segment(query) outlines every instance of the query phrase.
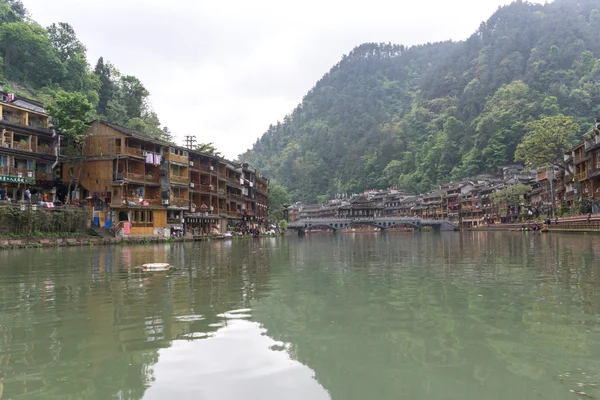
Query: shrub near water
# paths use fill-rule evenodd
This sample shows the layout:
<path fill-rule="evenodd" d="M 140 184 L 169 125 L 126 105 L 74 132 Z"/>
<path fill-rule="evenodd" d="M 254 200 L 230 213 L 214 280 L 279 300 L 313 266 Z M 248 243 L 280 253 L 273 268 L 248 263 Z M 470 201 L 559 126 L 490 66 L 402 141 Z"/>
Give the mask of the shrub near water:
<path fill-rule="evenodd" d="M 61 233 L 75 233 L 83 231 L 86 227 L 88 214 L 85 210 L 61 211 L 52 211 L 38 210 L 34 211 L 28 210 L 24 211 L 10 207 L 2 207 L 0 210 L 0 235 L 54 234 Z"/>

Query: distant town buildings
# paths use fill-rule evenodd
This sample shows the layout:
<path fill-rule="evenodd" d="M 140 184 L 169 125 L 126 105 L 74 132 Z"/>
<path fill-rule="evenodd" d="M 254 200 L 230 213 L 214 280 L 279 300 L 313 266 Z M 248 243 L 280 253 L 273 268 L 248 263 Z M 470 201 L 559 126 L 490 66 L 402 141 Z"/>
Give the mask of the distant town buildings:
<path fill-rule="evenodd" d="M 63 205 L 69 197 L 73 204 L 86 204 L 90 206 L 90 219 L 96 226 L 112 229 L 116 234 L 164 236 L 186 232 L 203 235 L 239 228 L 265 228 L 268 216 L 268 180 L 247 164 L 240 164 L 215 156 L 161 141 L 139 132 L 104 121 L 93 121 L 85 141 L 83 162 L 73 162 L 65 157 L 59 134 L 50 129 L 50 118 L 40 103 L 0 91 L 0 195 L 0 206 L 25 202 L 49 208 Z"/>

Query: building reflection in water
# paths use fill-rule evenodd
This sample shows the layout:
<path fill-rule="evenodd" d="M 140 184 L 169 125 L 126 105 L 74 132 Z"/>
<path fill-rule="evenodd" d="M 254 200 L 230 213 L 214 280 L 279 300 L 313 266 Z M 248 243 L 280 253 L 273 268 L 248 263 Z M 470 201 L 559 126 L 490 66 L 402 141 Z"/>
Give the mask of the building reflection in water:
<path fill-rule="evenodd" d="M 163 398 L 176 385 L 186 385 L 180 380 L 169 383 L 169 372 L 187 370 L 191 380 L 188 386 L 201 381 L 202 372 L 209 379 L 215 380 L 212 368 L 220 363 L 238 363 L 243 352 L 255 350 L 251 357 L 284 376 L 290 371 L 310 379 L 311 370 L 285 356 L 285 345 L 268 338 L 259 323 L 251 322 L 251 302 L 258 300 L 269 291 L 270 252 L 265 249 L 277 245 L 267 241 L 252 240 L 240 245 L 227 242 L 212 242 L 199 245 L 187 244 L 183 245 L 48 249 L 0 253 L 0 351 L 0 392 L 3 398 L 104 398 L 136 399 L 151 395 L 145 391 L 156 383 L 155 398 Z M 134 267 L 149 262 L 170 262 L 176 269 L 166 274 L 142 274 Z M 211 339 L 212 343 L 204 345 L 197 340 Z M 188 358 L 179 360 L 182 349 Z"/>

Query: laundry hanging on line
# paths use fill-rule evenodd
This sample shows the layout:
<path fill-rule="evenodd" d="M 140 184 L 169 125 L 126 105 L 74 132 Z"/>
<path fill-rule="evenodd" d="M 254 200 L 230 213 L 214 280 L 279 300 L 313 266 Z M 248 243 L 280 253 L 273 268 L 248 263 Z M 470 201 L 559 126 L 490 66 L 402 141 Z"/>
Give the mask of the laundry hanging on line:
<path fill-rule="evenodd" d="M 162 160 L 162 155 L 149 152 L 147 152 L 146 157 L 146 163 L 149 164 L 156 166 L 160 165 L 160 164 Z"/>

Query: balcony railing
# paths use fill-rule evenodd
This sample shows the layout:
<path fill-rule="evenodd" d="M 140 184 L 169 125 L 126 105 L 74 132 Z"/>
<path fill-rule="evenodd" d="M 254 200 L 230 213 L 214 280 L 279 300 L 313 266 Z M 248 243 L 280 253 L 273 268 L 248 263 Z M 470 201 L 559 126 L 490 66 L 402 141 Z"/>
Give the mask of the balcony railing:
<path fill-rule="evenodd" d="M 600 160 L 594 165 L 592 165 L 588 172 L 590 177 L 596 176 L 600 174 Z"/>
<path fill-rule="evenodd" d="M 171 174 L 170 179 L 172 183 L 181 184 L 188 184 L 189 182 L 189 178 L 186 174 L 186 176 L 180 176 L 172 175 Z"/>
<path fill-rule="evenodd" d="M 55 150 L 54 146 L 50 145 L 42 144 L 43 145 L 38 144 L 36 152 L 49 155 L 53 155 L 55 154 Z"/>
<path fill-rule="evenodd" d="M 116 153 L 118 154 L 129 155 L 139 157 L 144 157 L 142 149 L 130 147 L 128 146 L 117 146 L 116 149 Z"/>
<path fill-rule="evenodd" d="M 25 119 L 18 116 L 6 114 L 2 116 L 2 120 L 21 125 L 25 125 Z"/>
<path fill-rule="evenodd" d="M 36 171 L 35 176 L 37 180 L 43 180 L 48 181 L 55 180 L 55 174 L 51 172 L 40 171 Z"/>
<path fill-rule="evenodd" d="M 216 173 L 216 171 L 214 167 L 207 165 L 199 164 L 197 168 L 200 170 L 205 172 Z"/>
<path fill-rule="evenodd" d="M 138 206 L 142 207 L 147 206 L 161 206 L 161 200 L 157 198 L 142 198 L 142 200 L 140 203 L 140 198 L 136 197 L 113 197 L 111 201 L 111 205 L 117 205 Z"/>
<path fill-rule="evenodd" d="M 169 152 L 168 157 L 168 161 L 176 162 L 188 165 L 189 161 L 188 162 L 188 157 L 186 156 L 171 154 Z"/>
<path fill-rule="evenodd" d="M 576 154 L 574 158 L 574 162 L 576 163 L 580 163 L 588 159 L 589 157 L 587 155 L 583 154 Z"/>
<path fill-rule="evenodd" d="M 206 193 L 216 193 L 216 189 L 214 185 L 198 185 L 195 187 L 199 188 L 200 191 Z"/>
<path fill-rule="evenodd" d="M 185 198 L 173 198 L 172 202 L 171 200 L 171 205 L 179 207 L 185 207 L 189 206 L 189 199 Z"/>
<path fill-rule="evenodd" d="M 116 182 L 117 181 L 127 180 L 127 181 L 143 183 L 151 183 L 158 184 L 160 179 L 158 172 L 145 174 L 128 172 L 118 173 L 114 176 Z"/>
<path fill-rule="evenodd" d="M 584 171 L 584 172 L 579 173 L 575 175 L 577 181 L 582 181 L 588 178 L 588 171 Z"/>

